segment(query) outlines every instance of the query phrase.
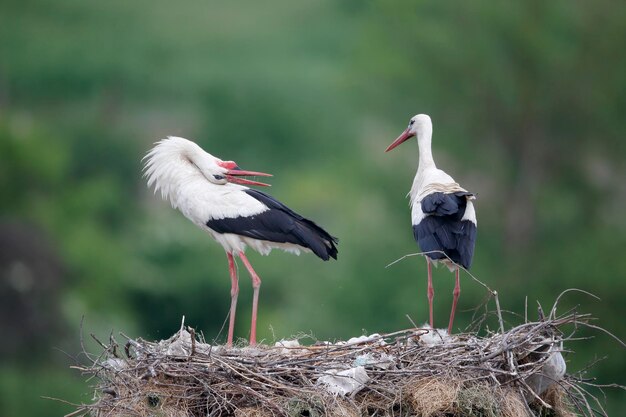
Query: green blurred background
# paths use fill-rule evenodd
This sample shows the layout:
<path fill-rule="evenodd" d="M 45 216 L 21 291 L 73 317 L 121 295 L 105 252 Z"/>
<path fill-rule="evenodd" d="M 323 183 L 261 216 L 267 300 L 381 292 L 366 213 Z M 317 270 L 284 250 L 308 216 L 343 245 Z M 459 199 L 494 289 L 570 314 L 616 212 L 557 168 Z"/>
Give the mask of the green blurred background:
<path fill-rule="evenodd" d="M 416 252 L 406 197 L 417 165 L 417 146 L 413 140 L 387 155 L 383 151 L 416 113 L 430 113 L 434 123 L 434 153 L 437 163 L 478 196 L 479 236 L 472 273 L 500 292 L 503 309 L 523 314 L 526 296 L 534 319 L 537 299 L 548 309 L 561 290 L 575 286 L 600 296 L 601 302 L 577 293 L 566 296 L 561 310 L 574 306 L 598 318 L 597 324 L 626 337 L 626 142 L 626 3 L 610 1 L 532 1 L 496 3 L 489 1 L 270 1 L 266 2 L 166 1 L 3 0 L 0 4 L 0 306 L 0 416 L 64 415 L 73 407 L 41 398 L 46 395 L 76 402 L 91 402 L 90 382 L 69 367 L 80 353 L 80 320 L 88 350 L 98 351 L 87 334 L 107 339 L 110 332 L 151 339 L 167 338 L 178 329 L 182 315 L 210 341 L 217 337 L 229 307 L 227 259 L 219 246 L 145 187 L 140 161 L 153 142 L 170 134 L 190 138 L 215 155 L 237 161 L 243 168 L 273 173 L 271 194 L 340 237 L 339 261 L 324 263 L 310 254 L 298 257 L 275 251 L 270 257 L 249 254 L 262 279 L 259 336 L 269 342 L 304 331 L 326 340 L 410 327 L 406 314 L 420 324 L 427 318 L 425 262 L 418 256 L 384 267 L 404 254 Z M 592 360 L 607 357 L 586 374 L 602 383 L 626 383 L 625 350 L 604 334 L 582 330 L 581 335 L 594 337 L 568 346 L 568 370 L 577 372 Z M 454 276 L 441 268 L 435 271 L 435 318 L 438 326 L 447 325 Z M 457 324 L 462 330 L 487 293 L 464 275 Z M 248 276 L 242 273 L 236 336 L 248 337 L 251 293 Z M 608 411 L 617 416 L 626 405 L 623 391 L 608 390 Z M 515 314 L 507 313 L 508 326 L 520 321 Z"/>

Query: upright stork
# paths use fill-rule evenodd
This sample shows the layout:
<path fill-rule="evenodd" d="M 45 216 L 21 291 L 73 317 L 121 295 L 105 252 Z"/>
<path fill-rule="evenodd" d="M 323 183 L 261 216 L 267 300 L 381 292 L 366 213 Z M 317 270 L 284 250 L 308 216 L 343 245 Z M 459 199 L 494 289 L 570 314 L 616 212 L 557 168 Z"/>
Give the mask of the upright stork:
<path fill-rule="evenodd" d="M 264 186 L 268 184 L 242 178 L 242 176 L 271 176 L 265 173 L 241 170 L 234 161 L 224 161 L 206 152 L 192 141 L 178 137 L 169 137 L 158 142 L 146 155 L 145 174 L 148 179 L 148 185 L 157 191 L 194 224 L 211 235 L 226 251 L 231 281 L 231 302 L 227 345 L 232 346 L 237 299 L 239 290 L 234 257 L 240 258 L 251 276 L 253 288 L 253 300 L 250 345 L 256 345 L 256 329 L 258 298 L 261 282 L 244 253 L 247 245 L 266 256 L 275 247 L 292 253 L 312 252 L 325 261 L 337 257 L 336 238 L 312 221 L 296 213 L 269 195 L 257 190 L 249 188 L 245 185 Z"/>
<path fill-rule="evenodd" d="M 473 202 L 475 195 L 462 188 L 450 175 L 436 167 L 431 151 L 432 123 L 428 115 L 420 114 L 411 118 L 407 129 L 386 149 L 386 153 L 413 136 L 417 137 L 419 152 L 418 170 L 409 194 L 414 237 L 427 260 L 428 280 L 427 294 L 429 303 L 429 313 L 430 325 L 433 329 L 433 302 L 434 294 L 431 263 L 442 262 L 455 274 L 455 283 L 452 307 L 449 321 L 448 332 L 451 333 L 458 299 L 460 293 L 459 266 L 469 270 L 473 257 L 477 228 L 477 224 Z"/>

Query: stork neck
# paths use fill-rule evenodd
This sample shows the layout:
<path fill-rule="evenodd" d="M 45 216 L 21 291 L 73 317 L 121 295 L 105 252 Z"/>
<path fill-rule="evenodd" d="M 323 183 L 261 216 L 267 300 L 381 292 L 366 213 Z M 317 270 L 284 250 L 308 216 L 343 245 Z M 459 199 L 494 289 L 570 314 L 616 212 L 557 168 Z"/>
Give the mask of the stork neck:
<path fill-rule="evenodd" d="M 432 154 L 431 145 L 431 134 L 422 134 L 418 137 L 419 159 L 419 167 L 423 169 L 429 167 L 436 167 Z"/>
<path fill-rule="evenodd" d="M 190 146 L 183 154 L 195 167 L 199 172 L 202 175 L 210 181 L 208 177 L 210 174 L 207 168 L 207 160 L 203 157 L 202 153 L 205 153 L 198 147 L 194 146 Z"/>

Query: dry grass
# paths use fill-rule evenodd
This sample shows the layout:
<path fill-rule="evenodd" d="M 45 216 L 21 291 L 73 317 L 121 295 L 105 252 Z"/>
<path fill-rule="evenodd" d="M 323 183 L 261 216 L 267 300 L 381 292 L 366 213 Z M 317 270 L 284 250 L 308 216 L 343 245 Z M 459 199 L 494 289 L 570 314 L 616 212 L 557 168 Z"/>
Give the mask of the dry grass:
<path fill-rule="evenodd" d="M 417 378 L 408 382 L 405 391 L 409 403 L 414 413 L 423 416 L 438 416 L 453 413 L 456 406 L 456 401 L 461 391 L 462 385 L 461 379 L 457 377 L 453 378 L 447 377 L 427 377 L 425 378 Z"/>

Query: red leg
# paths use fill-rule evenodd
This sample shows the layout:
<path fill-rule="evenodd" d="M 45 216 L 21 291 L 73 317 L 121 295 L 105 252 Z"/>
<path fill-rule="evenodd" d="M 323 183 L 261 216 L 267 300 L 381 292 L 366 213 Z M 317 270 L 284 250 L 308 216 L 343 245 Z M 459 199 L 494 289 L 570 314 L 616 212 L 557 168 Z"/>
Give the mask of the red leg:
<path fill-rule="evenodd" d="M 434 290 L 432 282 L 432 265 L 430 259 L 426 257 L 427 262 L 428 276 L 428 282 L 427 295 L 429 303 L 429 321 L 430 325 L 434 330 L 433 312 L 433 308 Z"/>
<path fill-rule="evenodd" d="M 238 294 L 239 290 L 237 273 L 233 256 L 231 253 L 227 253 L 229 267 L 229 271 L 231 280 L 231 303 L 229 319 L 229 326 L 228 331 L 227 346 L 232 347 L 234 329 L 236 308 Z"/>
<path fill-rule="evenodd" d="M 451 334 L 457 303 L 460 293 L 460 284 L 459 277 L 460 271 L 458 267 L 457 268 L 455 272 L 455 286 L 453 292 L 453 300 L 452 307 L 449 324 L 448 329 L 448 334 Z"/>
<path fill-rule="evenodd" d="M 250 337 L 250 345 L 252 346 L 256 345 L 256 331 L 257 313 L 258 301 L 259 289 L 261 284 L 261 280 L 256 273 L 252 267 L 250 263 L 243 252 L 240 252 L 239 255 L 247 269 L 250 275 L 252 280 L 253 290 L 253 298 L 252 317 Z"/>

